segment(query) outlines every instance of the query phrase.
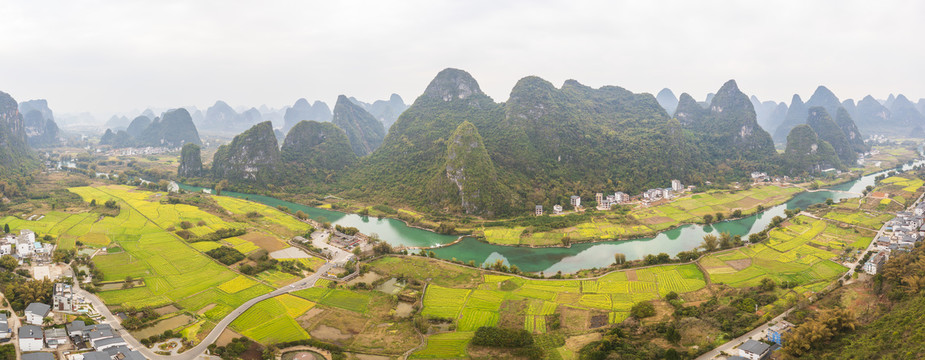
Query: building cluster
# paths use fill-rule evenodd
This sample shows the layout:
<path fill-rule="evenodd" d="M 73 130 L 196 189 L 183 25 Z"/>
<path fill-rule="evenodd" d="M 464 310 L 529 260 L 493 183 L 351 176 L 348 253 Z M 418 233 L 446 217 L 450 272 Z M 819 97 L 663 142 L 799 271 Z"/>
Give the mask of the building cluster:
<path fill-rule="evenodd" d="M 171 149 L 164 147 L 139 147 L 135 148 L 124 148 L 112 149 L 105 152 L 108 156 L 124 156 L 147 155 L 154 155 L 167 153 L 171 151 Z"/>
<path fill-rule="evenodd" d="M 34 258 L 47 261 L 49 259 L 53 249 L 52 245 L 42 243 L 36 239 L 36 235 L 33 231 L 26 229 L 22 229 L 18 235 L 8 234 L 0 237 L 0 256 L 5 255 L 9 255 L 13 256 L 22 262 L 25 259 L 30 259 Z"/>
<path fill-rule="evenodd" d="M 784 183 L 791 182 L 792 179 L 788 176 L 770 176 L 764 172 L 753 172 L 749 175 L 753 182 L 767 182 Z"/>
<path fill-rule="evenodd" d="M 90 350 L 67 357 L 73 360 L 140 360 L 145 358 L 142 354 L 129 348 L 125 339 L 115 333 L 109 324 L 99 324 L 87 325 L 84 321 L 78 320 L 71 322 L 63 328 L 50 327 L 43 329 L 44 319 L 51 313 L 52 307 L 46 304 L 32 303 L 25 310 L 25 324 L 18 329 L 18 343 L 22 352 L 37 352 L 47 349 L 55 349 L 59 346 L 73 343 L 78 350 Z M 10 338 L 10 332 L 5 315 L 0 314 L 0 337 Z M 64 298 L 59 298 L 59 288 L 56 283 L 56 300 L 55 310 L 74 304 L 63 302 Z M 35 353 L 30 356 L 39 358 L 51 353 Z"/>
<path fill-rule="evenodd" d="M 598 210 L 609 210 L 615 206 L 631 202 L 635 200 L 639 200 L 646 204 L 664 199 L 667 200 L 687 190 L 679 180 L 671 180 L 671 188 L 660 188 L 650 189 L 635 197 L 619 191 L 612 194 L 596 193 L 595 198 L 596 206 Z M 578 211 L 582 208 L 581 197 L 577 195 L 570 196 L 570 204 L 574 210 Z M 557 204 L 553 206 L 553 215 L 558 215 L 563 213 L 563 205 Z M 544 209 L 542 205 L 536 205 L 535 210 L 535 215 L 540 216 L 544 214 Z"/>
<path fill-rule="evenodd" d="M 896 251 L 908 252 L 912 250 L 918 242 L 922 240 L 925 235 L 925 203 L 918 203 L 912 211 L 905 211 L 897 213 L 895 217 L 886 223 L 884 230 L 890 234 L 878 237 L 875 241 L 875 248 L 877 252 L 866 262 L 863 265 L 863 271 L 872 275 L 879 273 L 883 266 L 889 258 L 891 254 Z"/>

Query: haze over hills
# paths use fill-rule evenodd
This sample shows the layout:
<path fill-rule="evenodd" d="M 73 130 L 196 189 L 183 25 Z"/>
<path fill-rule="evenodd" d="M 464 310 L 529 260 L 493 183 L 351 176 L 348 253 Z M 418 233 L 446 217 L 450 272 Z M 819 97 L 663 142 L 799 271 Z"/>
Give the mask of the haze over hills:
<path fill-rule="evenodd" d="M 28 144 L 33 147 L 46 146 L 54 146 L 60 144 L 59 133 L 59 129 L 54 119 L 53 111 L 49 108 L 46 100 L 41 99 L 22 102 L 19 105 L 19 111 L 23 117 L 26 135 Z"/>
<path fill-rule="evenodd" d="M 667 88 L 663 88 L 656 96 L 656 99 L 661 106 L 665 109 L 668 114 L 674 114 L 677 108 L 679 100 L 671 90 Z"/>
<path fill-rule="evenodd" d="M 99 145 L 107 145 L 118 148 L 123 147 L 130 147 L 149 146 L 175 148 L 180 147 L 187 143 L 202 144 L 198 131 L 187 109 L 180 108 L 166 111 L 162 117 L 151 120 L 144 116 L 134 118 L 126 130 L 117 130 L 107 129 L 100 139 Z"/>

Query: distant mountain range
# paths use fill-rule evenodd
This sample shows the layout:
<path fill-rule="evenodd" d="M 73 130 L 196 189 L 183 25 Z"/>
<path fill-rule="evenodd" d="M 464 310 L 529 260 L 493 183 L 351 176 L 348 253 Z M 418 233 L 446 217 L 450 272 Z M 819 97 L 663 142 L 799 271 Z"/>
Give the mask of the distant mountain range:
<path fill-rule="evenodd" d="M 189 112 L 183 108 L 166 111 L 161 117 L 150 119 L 146 116 L 139 116 L 132 120 L 125 130 L 117 130 L 107 129 L 101 138 L 99 144 L 111 146 L 116 148 L 152 146 L 159 147 L 177 148 L 189 143 L 200 145 L 202 144 L 197 128 Z"/>
<path fill-rule="evenodd" d="M 48 107 L 47 101 L 43 99 L 26 101 L 19 104 L 19 111 L 23 117 L 26 135 L 28 144 L 33 147 L 39 147 L 60 145 L 63 141 L 59 137 L 59 129 L 54 119 L 53 111 Z"/>

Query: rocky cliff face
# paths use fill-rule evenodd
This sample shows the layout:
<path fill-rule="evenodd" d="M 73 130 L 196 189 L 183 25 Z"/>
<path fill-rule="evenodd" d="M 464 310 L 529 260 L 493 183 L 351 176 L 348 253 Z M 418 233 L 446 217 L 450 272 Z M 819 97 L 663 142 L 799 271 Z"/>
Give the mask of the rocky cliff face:
<path fill-rule="evenodd" d="M 0 177 L 5 177 L 13 173 L 18 173 L 23 174 L 27 172 L 35 166 L 35 155 L 29 147 L 27 143 L 25 126 L 16 101 L 13 97 L 6 93 L 0 91 Z"/>
<path fill-rule="evenodd" d="M 788 135 L 787 140 L 787 146 L 783 157 L 783 161 L 786 171 L 793 175 L 813 174 L 829 168 L 842 168 L 842 165 L 832 146 L 826 141 L 819 139 L 817 135 L 809 125 L 803 124 L 793 128 Z M 820 108 L 820 112 L 824 112 L 824 109 Z"/>
<path fill-rule="evenodd" d="M 188 178 L 203 176 L 203 170 L 201 156 L 201 150 L 200 146 L 192 143 L 186 143 L 181 150 L 181 157 L 178 169 L 178 176 L 182 178 Z"/>
<path fill-rule="evenodd" d="M 385 130 L 381 122 L 380 122 L 365 110 L 352 102 L 345 95 L 340 95 L 335 106 L 333 116 L 332 123 L 345 131 L 355 154 L 359 157 L 365 156 L 380 147 L 385 136 Z"/>
<path fill-rule="evenodd" d="M 893 125 L 892 116 L 891 112 L 878 101 L 869 95 L 858 102 L 857 107 L 858 118 L 856 119 L 858 127 L 868 132 L 879 126 L 889 125 Z"/>
<path fill-rule="evenodd" d="M 502 190 L 496 170 L 477 129 L 472 123 L 465 121 L 459 125 L 448 141 L 444 172 L 438 176 L 435 182 L 444 184 L 444 188 L 449 187 L 450 198 L 454 199 L 448 206 L 459 209 L 466 214 L 483 215 L 491 216 L 496 203 L 503 203 L 507 201 L 504 197 L 506 192 Z"/>
<path fill-rule="evenodd" d="M 48 106 L 47 101 L 43 99 L 27 101 L 19 104 L 19 110 L 23 117 L 25 130 L 28 144 L 33 147 L 53 146 L 60 144 L 58 137 L 59 133 L 59 129 L 54 120 L 53 112 Z"/>
<path fill-rule="evenodd" d="M 220 146 L 213 158 L 212 167 L 212 174 L 214 178 L 245 182 L 268 183 L 277 180 L 278 172 L 277 166 L 280 162 L 280 154 L 278 144 L 270 122 L 266 121 L 258 124 L 244 132 L 234 137 L 231 143 Z"/>
<path fill-rule="evenodd" d="M 456 100 L 463 100 L 471 98 L 477 95 L 485 95 L 480 89 L 479 85 L 470 74 L 464 71 L 456 69 L 449 68 L 440 72 L 431 82 L 425 90 L 422 96 L 441 100 L 445 102 Z"/>
<path fill-rule="evenodd" d="M 838 108 L 838 110 L 835 120 L 836 124 L 841 128 L 853 150 L 857 153 L 862 154 L 869 150 L 868 146 L 864 142 L 862 134 L 853 120 L 848 110 L 843 106 Z"/>
<path fill-rule="evenodd" d="M 807 123 L 814 131 L 820 140 L 824 140 L 830 144 L 843 164 L 853 165 L 856 161 L 857 155 L 844 132 L 835 122 L 824 108 L 820 106 L 814 106 L 809 109 L 809 115 L 807 119 Z"/>
<path fill-rule="evenodd" d="M 807 108 L 818 107 L 823 107 L 830 116 L 837 114 L 837 109 L 841 107 L 841 103 L 837 96 L 825 86 L 819 86 L 806 103 Z"/>
<path fill-rule="evenodd" d="M 329 182 L 343 171 L 357 162 L 357 158 L 344 131 L 330 122 L 302 121 L 294 126 L 286 136 L 281 149 L 281 156 L 287 173 L 291 172 L 306 176 L 318 181 L 325 181 Z"/>

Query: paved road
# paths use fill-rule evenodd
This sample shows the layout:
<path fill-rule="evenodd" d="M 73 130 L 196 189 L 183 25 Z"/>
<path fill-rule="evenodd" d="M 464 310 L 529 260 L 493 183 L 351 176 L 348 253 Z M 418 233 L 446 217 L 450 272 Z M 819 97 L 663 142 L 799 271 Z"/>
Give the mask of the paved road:
<path fill-rule="evenodd" d="M 734 348 L 749 339 L 753 339 L 758 340 L 762 338 L 765 331 L 769 328 L 771 323 L 775 323 L 780 321 L 794 309 L 790 308 L 782 314 L 768 322 L 749 332 L 714 349 L 698 357 L 696 360 L 710 360 L 720 358 L 722 352 L 733 355 L 737 355 Z"/>
<path fill-rule="evenodd" d="M 278 289 L 270 293 L 253 298 L 241 305 L 220 321 L 210 333 L 197 346 L 178 355 L 160 355 L 143 345 L 129 333 L 121 327 L 120 319 L 113 315 L 98 297 L 82 289 L 77 289 L 77 294 L 89 300 L 98 311 L 114 329 L 119 331 L 128 344 L 147 358 L 153 360 L 192 360 L 200 358 L 205 352 L 210 344 L 214 343 L 225 329 L 239 316 L 258 302 L 280 295 L 312 287 L 321 276 L 329 271 L 333 266 L 332 262 L 328 262 L 317 269 L 315 273 L 290 285 Z"/>

